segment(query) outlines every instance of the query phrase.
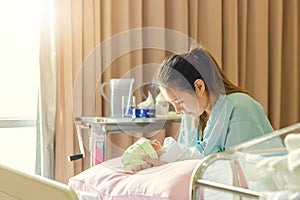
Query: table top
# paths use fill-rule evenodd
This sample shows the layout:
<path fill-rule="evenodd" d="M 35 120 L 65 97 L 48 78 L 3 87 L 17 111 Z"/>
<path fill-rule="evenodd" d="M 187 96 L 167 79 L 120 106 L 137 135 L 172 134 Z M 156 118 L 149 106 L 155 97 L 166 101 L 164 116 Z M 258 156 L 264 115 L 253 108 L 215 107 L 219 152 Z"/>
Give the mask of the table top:
<path fill-rule="evenodd" d="M 167 122 L 173 123 L 180 122 L 181 120 L 181 115 L 179 114 L 175 114 L 173 115 L 169 115 L 165 117 L 145 118 L 120 118 L 100 117 L 76 117 L 75 120 L 77 122 L 93 123 L 102 124 L 107 124 L 105 125 L 114 124 L 134 124 L 132 123 L 139 124 L 159 123 L 169 123 Z"/>
<path fill-rule="evenodd" d="M 181 115 L 176 114 L 176 115 L 172 114 L 174 115 L 169 115 L 166 117 L 144 118 L 121 118 L 99 117 L 76 117 L 75 119 L 76 123 L 81 123 L 90 124 L 92 129 L 92 131 L 101 132 L 101 130 L 107 132 L 119 132 L 144 133 L 148 133 L 154 131 L 160 130 L 164 128 L 170 127 L 172 123 L 180 123 L 181 121 Z"/>

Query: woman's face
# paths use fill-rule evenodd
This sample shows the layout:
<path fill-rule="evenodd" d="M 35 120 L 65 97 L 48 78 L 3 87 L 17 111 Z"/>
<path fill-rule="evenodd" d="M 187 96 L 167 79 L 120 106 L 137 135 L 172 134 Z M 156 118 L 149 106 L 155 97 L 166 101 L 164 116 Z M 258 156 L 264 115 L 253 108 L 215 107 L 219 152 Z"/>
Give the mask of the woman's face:
<path fill-rule="evenodd" d="M 207 104 L 208 100 L 206 95 L 196 94 L 197 92 L 192 93 L 188 92 L 178 89 L 175 88 L 173 89 L 161 87 L 160 89 L 165 98 L 173 105 L 176 111 L 177 112 L 186 114 L 196 118 L 200 116 L 204 111 Z"/>

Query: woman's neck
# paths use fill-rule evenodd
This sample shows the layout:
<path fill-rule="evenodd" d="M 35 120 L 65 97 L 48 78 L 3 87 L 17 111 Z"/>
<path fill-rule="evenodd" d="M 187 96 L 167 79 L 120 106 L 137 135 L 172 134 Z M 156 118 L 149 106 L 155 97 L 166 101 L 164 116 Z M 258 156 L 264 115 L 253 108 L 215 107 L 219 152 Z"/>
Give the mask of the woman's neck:
<path fill-rule="evenodd" d="M 210 97 L 212 98 L 208 98 L 208 101 L 206 106 L 204 110 L 205 111 L 207 116 L 205 117 L 209 118 L 211 112 L 218 98 L 216 97 Z"/>

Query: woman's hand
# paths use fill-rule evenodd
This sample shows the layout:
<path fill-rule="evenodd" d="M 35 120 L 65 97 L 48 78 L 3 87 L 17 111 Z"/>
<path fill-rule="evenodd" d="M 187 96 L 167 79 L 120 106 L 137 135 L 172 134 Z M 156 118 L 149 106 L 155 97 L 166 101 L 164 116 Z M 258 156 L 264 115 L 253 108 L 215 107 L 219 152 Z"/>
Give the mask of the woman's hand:
<path fill-rule="evenodd" d="M 150 156 L 143 156 L 142 159 L 147 162 L 147 164 L 146 168 L 155 167 L 160 166 L 166 164 L 166 163 L 158 159 L 154 159 L 149 157 Z"/>
<path fill-rule="evenodd" d="M 166 163 L 158 159 L 154 159 L 144 155 L 142 158 L 143 160 L 147 162 L 147 164 L 145 168 L 142 167 L 142 165 L 137 166 L 136 168 L 131 171 L 134 173 L 136 173 L 144 169 L 147 169 L 148 168 L 160 166 L 166 164 Z"/>

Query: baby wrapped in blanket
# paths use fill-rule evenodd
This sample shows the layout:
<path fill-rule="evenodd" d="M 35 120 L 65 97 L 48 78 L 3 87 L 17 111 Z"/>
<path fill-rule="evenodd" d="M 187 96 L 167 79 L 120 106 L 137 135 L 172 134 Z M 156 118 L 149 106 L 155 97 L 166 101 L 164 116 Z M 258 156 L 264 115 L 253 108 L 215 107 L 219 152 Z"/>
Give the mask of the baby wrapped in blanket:
<path fill-rule="evenodd" d="M 284 142 L 287 152 L 287 153 L 283 155 L 262 157 L 258 157 L 255 166 L 254 171 L 249 175 L 249 180 L 253 182 L 251 189 L 268 191 L 283 190 L 295 191 L 300 192 L 300 133 L 296 134 L 290 134 L 286 136 Z"/>
<path fill-rule="evenodd" d="M 172 137 L 168 137 L 164 139 L 163 145 L 157 140 L 150 140 L 142 137 L 137 141 L 126 149 L 121 158 L 121 161 L 125 169 L 131 170 L 135 168 L 140 165 L 145 168 L 147 164 L 142 158 L 145 155 L 151 158 L 160 160 L 167 163 L 184 160 L 191 159 L 198 159 L 203 157 L 197 150 L 196 148 L 189 148 L 184 145 L 179 143 Z"/>

